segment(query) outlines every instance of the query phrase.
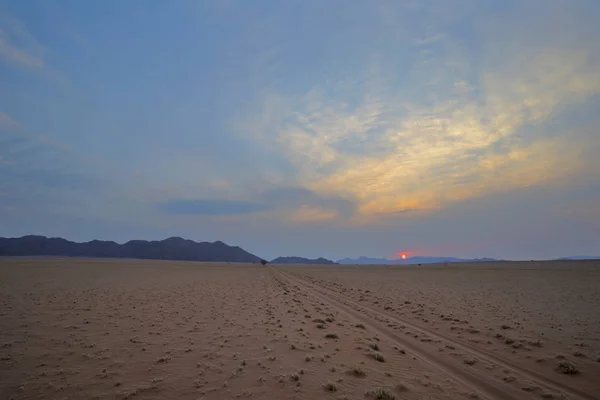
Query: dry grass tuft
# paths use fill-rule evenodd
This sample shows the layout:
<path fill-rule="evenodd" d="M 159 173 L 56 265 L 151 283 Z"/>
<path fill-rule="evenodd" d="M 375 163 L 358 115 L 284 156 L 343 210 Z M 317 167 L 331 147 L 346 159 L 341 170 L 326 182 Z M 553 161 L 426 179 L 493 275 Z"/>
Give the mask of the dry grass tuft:
<path fill-rule="evenodd" d="M 403 384 L 398 384 L 395 386 L 395 390 L 398 392 L 405 392 L 409 391 L 409 387 Z"/>
<path fill-rule="evenodd" d="M 366 376 L 366 373 L 358 366 L 352 366 L 351 368 L 347 370 L 347 374 L 350 375 L 361 378 Z"/>
<path fill-rule="evenodd" d="M 477 363 L 477 359 L 473 358 L 470 358 L 463 360 L 464 364 L 471 365 L 473 365 Z"/>
<path fill-rule="evenodd" d="M 379 362 L 385 362 L 385 358 L 384 357 L 381 353 L 376 352 L 373 352 L 369 353 L 369 356 L 375 360 Z"/>
<path fill-rule="evenodd" d="M 381 388 L 376 388 L 376 389 L 368 391 L 365 394 L 366 397 L 378 400 L 395 400 L 396 398 L 392 393 L 385 389 Z"/>

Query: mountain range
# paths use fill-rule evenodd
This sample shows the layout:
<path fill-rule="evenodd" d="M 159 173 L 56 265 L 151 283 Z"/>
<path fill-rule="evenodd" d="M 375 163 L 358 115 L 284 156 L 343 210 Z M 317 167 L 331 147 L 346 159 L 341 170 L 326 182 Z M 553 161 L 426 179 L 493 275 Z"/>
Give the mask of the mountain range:
<path fill-rule="evenodd" d="M 337 264 L 330 260 L 323 258 L 311 259 L 300 257 L 279 257 L 269 262 L 272 264 Z"/>
<path fill-rule="evenodd" d="M 250 263 L 260 262 L 261 258 L 248 252 L 237 246 L 230 246 L 220 241 L 212 242 L 197 242 L 177 237 L 173 237 L 159 241 L 132 240 L 122 244 L 111 241 L 94 240 L 89 242 L 79 243 L 60 238 L 48 238 L 44 236 L 37 236 L 32 235 L 19 238 L 0 238 L 0 256 L 52 256 L 127 258 L 201 261 L 241 262 Z"/>
<path fill-rule="evenodd" d="M 377 258 L 363 257 L 365 256 L 354 259 L 350 258 L 345 258 L 337 261 L 340 264 L 369 264 L 373 265 L 378 264 L 394 265 L 399 264 L 422 264 L 464 262 L 481 262 L 500 261 L 492 258 L 464 259 L 453 257 L 444 257 L 422 256 L 412 257 L 405 259 L 393 259 Z"/>
<path fill-rule="evenodd" d="M 346 258 L 338 260 L 337 263 L 341 264 L 364 265 L 397 265 L 420 264 L 445 263 L 455 263 L 482 262 L 505 261 L 492 258 L 484 258 L 464 259 L 453 257 L 416 256 L 405 259 L 393 259 L 377 258 L 363 257 L 365 256 L 354 259 L 350 258 Z M 600 260 L 600 256 L 572 256 L 554 259 L 553 261 L 582 260 Z"/>
<path fill-rule="evenodd" d="M 179 237 L 173 237 L 158 241 L 132 240 L 122 244 L 111 241 L 94 240 L 87 242 L 79 243 L 60 238 L 48 238 L 44 236 L 29 235 L 18 238 L 0 238 L 0 256 L 53 256 L 86 257 L 127 258 L 175 260 L 257 263 L 262 259 L 236 246 L 230 246 L 220 241 L 210 242 L 197 242 Z M 340 264 L 383 265 L 381 264 L 394 265 L 468 262 L 482 262 L 501 261 L 493 258 L 486 258 L 464 259 L 452 257 L 417 256 L 404 259 L 393 259 L 362 257 L 356 258 L 343 258 L 336 262 Z M 300 257 L 278 257 L 271 261 L 272 264 L 314 264 L 329 265 L 337 263 L 324 258 L 311 259 Z M 559 258 L 555 260 L 599 260 L 600 256 L 574 256 Z"/>

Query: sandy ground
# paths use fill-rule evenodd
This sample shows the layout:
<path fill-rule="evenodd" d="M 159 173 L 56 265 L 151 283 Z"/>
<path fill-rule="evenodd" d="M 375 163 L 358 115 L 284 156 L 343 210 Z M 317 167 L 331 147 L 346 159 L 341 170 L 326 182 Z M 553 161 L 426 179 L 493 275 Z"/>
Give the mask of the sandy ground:
<path fill-rule="evenodd" d="M 600 262 L 470 264 L 444 267 L 262 266 L 156 261 L 73 259 L 0 259 L 0 399 L 393 399 L 526 399 L 543 398 L 600 399 Z"/>

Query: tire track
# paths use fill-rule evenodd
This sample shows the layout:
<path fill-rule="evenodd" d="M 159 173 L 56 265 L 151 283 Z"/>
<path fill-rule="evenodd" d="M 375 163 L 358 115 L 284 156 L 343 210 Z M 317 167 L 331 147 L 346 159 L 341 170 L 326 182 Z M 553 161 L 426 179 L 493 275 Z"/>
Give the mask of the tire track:
<path fill-rule="evenodd" d="M 333 296 L 357 308 L 379 315 L 384 318 L 398 322 L 415 331 L 447 342 L 451 344 L 457 349 L 476 355 L 478 359 L 492 362 L 497 365 L 517 372 L 526 379 L 550 390 L 564 393 L 575 399 L 582 399 L 599 400 L 600 396 L 596 396 L 577 388 L 570 386 L 547 377 L 547 376 L 516 364 L 512 361 L 469 344 L 465 342 L 443 334 L 428 329 L 406 321 L 388 312 L 379 310 L 360 304 L 337 292 L 312 282 L 308 282 L 299 276 L 293 275 L 297 278 L 303 280 L 306 284 L 314 287 L 318 287 L 317 291 L 322 291 L 325 296 Z"/>
<path fill-rule="evenodd" d="M 553 392 L 560 392 L 570 395 L 569 399 L 593 400 L 598 398 L 588 393 L 559 383 L 507 361 L 491 355 L 442 335 L 414 325 L 396 317 L 357 303 L 344 296 L 281 270 L 276 270 L 271 267 L 273 272 L 299 287 L 328 302 L 345 313 L 366 324 L 381 335 L 405 347 L 436 368 L 460 382 L 479 391 L 492 399 L 522 399 L 532 398 L 533 393 L 527 393 L 498 380 L 485 371 L 477 368 L 465 368 L 456 362 L 439 356 L 438 354 L 403 337 L 399 336 L 397 332 L 381 323 L 374 316 L 404 325 L 416 332 L 450 343 L 459 349 L 471 355 L 475 355 L 477 359 L 511 370 L 523 381 L 532 382 L 543 388 Z"/>

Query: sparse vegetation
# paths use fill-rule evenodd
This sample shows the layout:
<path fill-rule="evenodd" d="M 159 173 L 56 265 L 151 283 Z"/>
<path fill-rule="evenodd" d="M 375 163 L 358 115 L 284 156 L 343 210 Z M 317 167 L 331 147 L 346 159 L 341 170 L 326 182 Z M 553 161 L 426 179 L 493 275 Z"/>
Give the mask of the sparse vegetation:
<path fill-rule="evenodd" d="M 325 338 L 330 339 L 337 339 L 340 337 L 337 334 L 333 333 L 329 333 L 325 335 Z"/>
<path fill-rule="evenodd" d="M 263 259 L 260 260 L 262 261 L 260 261 L 263 266 L 267 264 L 267 261 Z"/>
<path fill-rule="evenodd" d="M 357 324 L 356 323 L 355 327 L 361 329 L 366 329 L 365 325 L 361 323 Z"/>
<path fill-rule="evenodd" d="M 293 373 L 290 377 L 291 380 L 294 381 L 299 381 L 299 375 L 295 373 L 294 375 Z"/>
<path fill-rule="evenodd" d="M 477 360 L 478 359 L 473 358 L 469 358 L 462 361 L 464 362 L 464 363 L 468 365 L 472 365 L 476 364 Z"/>
<path fill-rule="evenodd" d="M 319 329 L 325 329 L 325 325 L 323 324 L 317 324 L 316 328 L 317 327 Z"/>
<path fill-rule="evenodd" d="M 366 373 L 358 366 L 352 366 L 351 368 L 347 370 L 347 374 L 350 375 L 361 378 L 366 376 Z"/>
<path fill-rule="evenodd" d="M 574 364 L 567 361 L 561 361 L 557 367 L 558 371 L 564 374 L 570 375 L 574 375 L 578 373 L 579 372 L 577 368 Z"/>
<path fill-rule="evenodd" d="M 405 392 L 409 391 L 409 390 L 408 386 L 405 385 L 400 383 L 395 386 L 395 390 L 398 392 Z"/>
<path fill-rule="evenodd" d="M 391 392 L 385 389 L 381 388 L 377 388 L 373 390 L 371 390 L 366 392 L 366 397 L 371 398 L 377 400 L 395 400 L 396 398 Z"/>
<path fill-rule="evenodd" d="M 372 352 L 368 355 L 370 355 L 370 357 L 379 362 L 385 362 L 385 358 L 384 357 L 381 353 L 376 352 Z"/>
<path fill-rule="evenodd" d="M 333 382 L 326 382 L 323 386 L 324 390 L 328 392 L 335 392 L 338 390 L 338 386 Z"/>
<path fill-rule="evenodd" d="M 373 350 L 375 351 L 379 351 L 380 349 L 377 343 L 369 343 L 369 347 Z"/>

